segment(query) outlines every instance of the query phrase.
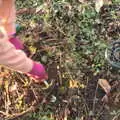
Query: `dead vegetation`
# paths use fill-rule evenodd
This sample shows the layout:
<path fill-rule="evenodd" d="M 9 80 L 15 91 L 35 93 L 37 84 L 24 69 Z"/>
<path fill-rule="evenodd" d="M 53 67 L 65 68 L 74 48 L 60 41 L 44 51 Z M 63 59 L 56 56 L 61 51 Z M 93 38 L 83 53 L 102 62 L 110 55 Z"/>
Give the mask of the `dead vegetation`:
<path fill-rule="evenodd" d="M 120 36 L 119 23 L 119 11 L 120 9 L 119 4 L 113 1 L 110 5 L 103 5 L 95 11 L 95 4 L 90 2 L 84 1 L 54 1 L 39 1 L 39 4 L 34 4 L 38 1 L 24 1 L 24 4 L 20 3 L 23 1 L 17 1 L 18 11 L 18 15 L 17 21 L 22 27 L 21 31 L 18 34 L 24 41 L 27 48 L 30 52 L 29 57 L 42 63 L 46 65 L 49 76 L 50 84 L 37 84 L 32 81 L 32 79 L 27 76 L 7 69 L 1 66 L 0 79 L 1 79 L 0 86 L 0 115 L 1 119 L 45 120 L 119 120 L 120 112 L 119 108 L 120 100 L 120 75 L 119 70 L 111 67 L 106 61 L 104 57 L 105 50 L 109 44 L 113 41 L 118 40 Z M 104 82 L 100 85 L 98 81 L 100 79 L 105 79 L 109 83 Z M 110 87 L 108 94 L 106 91 L 110 83 Z M 34 5 L 34 9 L 30 8 Z"/>

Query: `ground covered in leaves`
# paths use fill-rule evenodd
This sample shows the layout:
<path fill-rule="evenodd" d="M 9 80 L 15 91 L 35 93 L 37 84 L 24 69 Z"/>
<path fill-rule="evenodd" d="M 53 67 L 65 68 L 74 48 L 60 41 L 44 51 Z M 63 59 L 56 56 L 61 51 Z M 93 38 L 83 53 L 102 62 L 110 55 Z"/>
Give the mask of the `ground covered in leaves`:
<path fill-rule="evenodd" d="M 29 57 L 44 64 L 47 69 L 49 77 L 49 84 L 38 84 L 34 83 L 32 79 L 25 75 L 15 72 L 9 70 L 1 66 L 1 70 L 0 74 L 1 78 L 0 87 L 0 119 L 31 120 L 120 120 L 120 74 L 118 69 L 115 69 L 110 66 L 105 59 L 104 54 L 106 49 L 112 41 L 119 40 L 120 36 L 120 6 L 119 1 L 112 0 L 109 4 L 105 4 L 97 14 L 94 3 L 88 1 L 80 0 L 68 1 L 70 0 L 44 0 L 46 1 L 39 0 L 35 0 L 18 1 L 16 2 L 17 8 L 17 23 L 21 25 L 20 31 L 17 35 L 24 41 L 26 48 L 26 52 L 29 53 Z M 102 99 L 105 94 L 103 90 L 98 84 L 98 79 L 105 79 L 109 82 L 113 89 L 111 94 L 107 103 L 103 102 Z"/>

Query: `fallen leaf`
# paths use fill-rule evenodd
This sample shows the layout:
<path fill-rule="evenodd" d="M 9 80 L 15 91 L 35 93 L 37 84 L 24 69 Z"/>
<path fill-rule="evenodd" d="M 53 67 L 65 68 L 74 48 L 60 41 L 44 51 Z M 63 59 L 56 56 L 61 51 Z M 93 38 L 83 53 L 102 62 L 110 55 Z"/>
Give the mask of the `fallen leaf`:
<path fill-rule="evenodd" d="M 52 79 L 50 83 L 48 83 L 45 79 L 43 82 L 45 86 L 46 87 L 42 87 L 43 90 L 47 89 L 53 85 L 53 81 Z"/>
<path fill-rule="evenodd" d="M 80 88 L 84 89 L 85 87 L 85 85 L 76 80 L 70 80 L 69 83 L 69 88 Z"/>
<path fill-rule="evenodd" d="M 109 83 L 106 79 L 99 79 L 98 82 L 98 84 L 102 87 L 106 94 L 109 94 L 111 89 L 111 87 Z"/>
<path fill-rule="evenodd" d="M 85 85 L 83 84 L 79 84 L 80 88 L 84 89 L 85 87 Z"/>
<path fill-rule="evenodd" d="M 57 99 L 56 96 L 52 95 L 52 97 L 50 101 L 50 102 L 55 103 Z"/>
<path fill-rule="evenodd" d="M 100 10 L 104 4 L 104 0 L 96 0 L 95 3 L 95 9 L 99 14 Z"/>
<path fill-rule="evenodd" d="M 70 80 L 69 83 L 69 88 L 78 88 L 79 87 L 78 83 L 79 85 L 78 81 L 74 80 Z"/>

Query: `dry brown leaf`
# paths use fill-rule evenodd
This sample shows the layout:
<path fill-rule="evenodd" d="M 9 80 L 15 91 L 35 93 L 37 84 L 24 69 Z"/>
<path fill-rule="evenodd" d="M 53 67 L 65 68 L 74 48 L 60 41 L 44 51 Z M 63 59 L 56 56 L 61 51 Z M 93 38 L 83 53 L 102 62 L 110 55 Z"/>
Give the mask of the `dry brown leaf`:
<path fill-rule="evenodd" d="M 99 78 L 98 83 L 106 93 L 107 94 L 109 94 L 111 89 L 111 87 L 109 83 L 106 79 L 100 79 Z"/>

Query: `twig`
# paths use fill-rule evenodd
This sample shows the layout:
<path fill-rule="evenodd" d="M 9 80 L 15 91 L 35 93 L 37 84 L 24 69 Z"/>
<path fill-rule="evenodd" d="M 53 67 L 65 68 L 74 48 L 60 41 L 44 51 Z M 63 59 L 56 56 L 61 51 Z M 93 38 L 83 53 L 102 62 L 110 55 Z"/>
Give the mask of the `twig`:
<path fill-rule="evenodd" d="M 35 91 L 33 87 L 31 85 L 31 88 L 35 97 L 36 101 L 38 101 L 38 98 Z"/>
<path fill-rule="evenodd" d="M 98 120 L 100 116 L 103 111 L 102 111 L 104 107 L 105 103 L 103 103 L 100 110 L 99 109 L 99 113 L 97 113 L 96 117 L 97 115 L 96 120 Z"/>
<path fill-rule="evenodd" d="M 7 79 L 6 83 L 7 82 L 5 85 L 6 97 L 6 98 L 5 102 L 6 100 L 5 104 L 6 112 L 8 115 L 9 111 L 9 106 L 11 103 L 9 96 L 9 81 Z"/>
<path fill-rule="evenodd" d="M 1 111 L 0 111 L 0 114 L 4 114 L 2 115 L 7 116 L 10 115 L 5 112 Z"/>
<path fill-rule="evenodd" d="M 14 120 L 19 117 L 24 115 L 25 114 L 34 110 L 35 109 L 34 104 L 36 104 L 35 100 L 32 106 L 31 104 L 31 107 L 27 109 L 27 110 L 20 113 L 13 114 L 6 117 L 7 119 L 8 120 L 13 120 L 14 118 Z"/>
<path fill-rule="evenodd" d="M 19 9 L 16 13 L 17 15 L 26 14 L 36 14 L 34 13 L 38 14 L 42 14 L 40 15 L 44 14 L 46 14 L 44 13 L 46 12 L 41 9 L 37 11 L 36 8 L 22 8 L 24 9 Z"/>
<path fill-rule="evenodd" d="M 62 76 L 60 70 L 58 68 L 58 73 L 60 81 L 60 85 L 62 85 Z M 60 51 L 59 50 L 60 54 L 59 57 L 60 57 L 59 61 L 60 59 L 60 67 L 62 63 L 62 56 Z"/>
<path fill-rule="evenodd" d="M 98 82 L 96 88 L 95 92 L 95 96 L 93 102 L 93 107 L 92 112 L 95 113 L 95 108 L 96 102 L 97 96 L 96 98 L 98 87 Z"/>

